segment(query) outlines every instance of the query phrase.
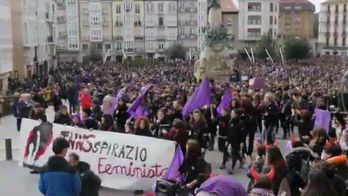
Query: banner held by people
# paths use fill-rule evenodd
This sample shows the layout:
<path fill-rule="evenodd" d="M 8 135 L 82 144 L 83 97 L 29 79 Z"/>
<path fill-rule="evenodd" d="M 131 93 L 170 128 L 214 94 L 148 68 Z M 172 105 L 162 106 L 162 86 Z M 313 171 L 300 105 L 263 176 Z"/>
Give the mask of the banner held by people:
<path fill-rule="evenodd" d="M 133 135 L 109 132 L 97 131 L 91 131 L 84 129 L 56 124 L 53 124 L 52 130 L 42 130 L 37 128 L 40 122 L 23 118 L 23 125 L 21 131 L 21 144 L 22 148 L 20 156 L 22 159 L 19 164 L 32 169 L 39 169 L 45 165 L 49 157 L 53 155 L 52 148 L 52 142 L 55 138 L 62 137 L 68 140 L 70 144 L 69 152 L 74 152 L 80 155 L 80 159 L 90 164 L 92 170 L 101 178 L 103 187 L 126 190 L 148 190 L 155 183 L 157 179 L 163 177 L 171 164 L 175 151 L 175 143 L 171 141 Z M 45 131 L 45 133 L 40 132 Z"/>

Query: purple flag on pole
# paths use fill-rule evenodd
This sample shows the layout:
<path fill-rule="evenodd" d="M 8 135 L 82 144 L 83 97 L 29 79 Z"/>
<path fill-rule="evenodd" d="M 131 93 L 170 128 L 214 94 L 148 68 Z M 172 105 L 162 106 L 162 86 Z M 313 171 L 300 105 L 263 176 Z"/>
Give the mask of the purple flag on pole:
<path fill-rule="evenodd" d="M 325 129 L 326 132 L 330 131 L 329 130 L 330 123 L 331 119 L 331 115 L 329 111 L 325 110 L 317 109 L 315 109 L 315 123 L 314 127 L 317 128 L 321 128 Z"/>
<path fill-rule="evenodd" d="M 165 180 L 176 180 L 180 182 L 182 182 L 182 177 L 179 177 L 179 179 L 173 179 L 176 178 L 179 171 L 179 169 L 182 164 L 184 160 L 184 156 L 181 148 L 179 144 L 176 149 L 175 154 L 170 166 L 166 172 L 166 173 L 164 177 Z"/>
<path fill-rule="evenodd" d="M 199 108 L 205 105 L 209 105 L 212 103 L 211 96 L 211 90 L 210 83 L 208 79 L 205 79 L 201 84 L 198 89 L 197 88 L 185 105 L 182 112 L 183 116 L 186 117 L 194 110 Z"/>
<path fill-rule="evenodd" d="M 230 107 L 233 96 L 232 98 L 232 91 L 230 87 L 228 87 L 225 91 L 220 103 L 217 109 L 218 114 L 220 115 L 222 114 L 222 110 L 226 108 Z"/>
<path fill-rule="evenodd" d="M 125 87 L 120 90 L 119 91 L 116 96 L 115 100 L 113 104 L 113 107 L 116 108 L 118 104 L 121 99 L 125 94 L 126 90 L 126 87 Z"/>
<path fill-rule="evenodd" d="M 146 87 L 142 90 L 140 94 L 133 103 L 130 107 L 127 112 L 132 116 L 130 117 L 136 118 L 142 116 L 147 116 L 149 113 L 145 108 L 143 104 L 145 95 L 147 94 L 150 89 L 151 89 L 152 85 Z"/>

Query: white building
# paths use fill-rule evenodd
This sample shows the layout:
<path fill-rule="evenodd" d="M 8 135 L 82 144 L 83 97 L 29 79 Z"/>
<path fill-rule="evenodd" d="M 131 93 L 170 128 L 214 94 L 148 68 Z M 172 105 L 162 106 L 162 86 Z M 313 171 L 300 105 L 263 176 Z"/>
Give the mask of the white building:
<path fill-rule="evenodd" d="M 117 0 L 113 2 L 113 8 L 112 15 L 114 23 L 113 26 L 114 48 L 114 52 L 117 61 L 122 61 L 124 54 L 128 57 L 143 56 L 145 55 L 144 26 L 144 1 L 138 0 Z"/>
<path fill-rule="evenodd" d="M 199 26 L 198 25 L 198 17 L 197 0 L 178 0 L 178 42 L 184 46 L 188 51 L 187 55 L 187 59 L 198 59 L 198 55 L 199 53 L 197 45 L 197 35 Z M 201 23 L 203 23 L 204 18 L 201 18 Z M 207 10 L 205 9 L 206 10 L 201 10 L 201 12 Z"/>
<path fill-rule="evenodd" d="M 6 90 L 7 84 L 7 79 L 10 75 L 10 72 L 14 71 L 13 70 L 13 55 L 12 51 L 13 49 L 12 34 L 11 13 L 10 0 L 0 0 L 0 54 L 0 94 L 5 93 L 7 89 Z"/>
<path fill-rule="evenodd" d="M 332 55 L 342 55 L 347 56 L 348 52 L 347 31 L 348 33 L 347 17 L 348 13 L 347 8 L 348 0 L 327 0 L 321 4 L 321 7 L 319 17 L 319 34 L 318 41 L 320 45 L 321 50 L 320 51 L 321 54 Z"/>
<path fill-rule="evenodd" d="M 150 58 L 154 57 L 157 58 L 165 58 L 164 50 L 177 41 L 177 30 L 178 25 L 177 14 L 177 0 L 162 0 L 164 1 L 156 0 L 145 0 L 145 48 L 146 56 Z"/>
<path fill-rule="evenodd" d="M 278 28 L 279 8 L 279 0 L 238 0 L 239 10 L 239 31 L 238 35 L 240 40 L 247 41 L 255 41 L 260 40 L 261 36 L 270 33 L 275 40 L 277 38 Z"/>
<path fill-rule="evenodd" d="M 66 61 L 76 61 L 78 60 L 80 45 L 79 27 L 78 0 L 57 0 L 57 28 L 58 32 L 57 39 L 57 54 L 59 61 L 63 62 Z"/>
<path fill-rule="evenodd" d="M 208 18 L 207 9 L 207 0 L 197 0 L 197 9 L 198 7 L 197 14 L 197 45 L 198 51 L 202 51 L 204 48 L 204 28 L 207 27 L 207 20 L 208 22 L 207 16 Z"/>
<path fill-rule="evenodd" d="M 23 0 L 22 9 L 22 20 L 24 55 L 24 61 L 27 68 L 27 75 L 36 74 L 40 76 L 45 76 L 48 72 L 50 67 L 55 65 L 55 44 L 56 28 L 55 30 L 56 5 L 55 1 L 51 0 Z"/>
<path fill-rule="evenodd" d="M 0 75 L 12 71 L 12 50 L 13 46 L 12 39 L 12 33 L 11 14 L 11 10 L 9 2 L 9 0 L 0 0 L 0 52 Z"/>

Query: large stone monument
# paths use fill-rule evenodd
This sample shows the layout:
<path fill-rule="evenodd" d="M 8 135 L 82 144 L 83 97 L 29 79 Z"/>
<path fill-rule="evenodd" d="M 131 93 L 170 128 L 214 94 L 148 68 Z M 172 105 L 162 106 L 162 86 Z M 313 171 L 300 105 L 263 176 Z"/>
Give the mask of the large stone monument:
<path fill-rule="evenodd" d="M 228 34 L 222 23 L 222 13 L 220 4 L 220 0 L 208 0 L 208 26 L 205 30 L 204 38 L 205 46 L 204 50 L 200 52 L 199 60 L 195 62 L 194 68 L 195 72 L 195 77 L 200 80 L 206 77 L 212 78 L 219 81 L 228 81 L 229 76 L 231 71 L 231 67 L 233 64 L 233 60 L 230 59 L 230 52 L 227 46 L 228 40 Z"/>

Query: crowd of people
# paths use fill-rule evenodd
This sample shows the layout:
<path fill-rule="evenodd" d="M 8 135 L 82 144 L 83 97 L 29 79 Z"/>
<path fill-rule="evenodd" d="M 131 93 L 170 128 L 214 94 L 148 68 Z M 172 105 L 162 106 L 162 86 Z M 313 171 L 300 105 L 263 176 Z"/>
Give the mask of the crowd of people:
<path fill-rule="evenodd" d="M 55 112 L 54 123 L 74 126 L 88 129 L 132 134 L 175 141 L 186 157 L 177 174 L 184 175 L 184 187 L 192 194 L 198 190 L 219 195 L 237 195 L 268 196 L 276 195 L 307 196 L 336 196 L 347 195 L 348 177 L 346 146 L 341 144 L 342 139 L 345 143 L 346 120 L 342 111 L 336 110 L 339 100 L 337 93 L 340 87 L 340 79 L 346 69 L 344 64 L 327 59 L 317 59 L 306 65 L 298 64 L 271 66 L 257 65 L 251 66 L 240 63 L 235 66 L 230 81 L 223 82 L 210 80 L 212 104 L 195 109 L 188 115 L 183 115 L 183 108 L 201 82 L 194 79 L 192 66 L 182 65 L 169 66 L 161 65 L 132 68 L 111 63 L 88 65 L 72 63 L 60 64 L 56 69 L 51 70 L 48 77 L 33 77 L 20 81 L 12 81 L 11 86 L 16 98 L 12 105 L 12 111 L 17 120 L 17 128 L 20 132 L 22 118 L 29 118 L 39 120 L 45 115 L 46 108 L 52 105 Z M 79 162 L 78 154 L 70 154 L 70 165 L 64 158 L 69 145 L 62 138 L 53 143 L 53 150 L 56 155 L 49 160 L 48 165 L 42 172 L 40 180 L 40 191 L 47 196 L 68 185 L 47 180 L 51 175 L 58 181 L 67 176 L 72 180 L 63 182 L 75 184 L 67 195 L 98 195 L 81 191 L 80 181 L 76 173 L 89 172 L 90 179 L 83 181 L 82 186 L 93 187 L 98 190 L 101 182 L 90 170 L 88 165 Z M 250 184 L 247 190 L 232 194 L 226 189 L 226 194 L 204 188 L 214 178 L 209 178 L 211 171 L 205 157 L 206 150 L 213 150 L 216 146 L 221 153 L 221 170 L 225 169 L 231 174 L 235 173 L 237 162 L 240 168 L 244 168 L 248 156 Z M 332 120 L 329 130 L 314 127 L 315 108 L 332 111 Z M 131 115 L 129 109 L 140 94 L 148 85 L 152 86 L 142 101 L 146 111 L 140 116 Z M 282 132 L 282 139 L 291 140 L 292 152 L 285 157 L 275 141 L 277 132 Z M 232 101 L 220 111 L 216 110 L 227 87 L 232 87 Z M 261 89 L 252 89 L 247 80 L 252 78 L 263 78 L 266 85 Z M 225 167 L 230 158 L 232 162 L 230 169 Z M 63 171 L 59 178 L 54 171 Z"/>

